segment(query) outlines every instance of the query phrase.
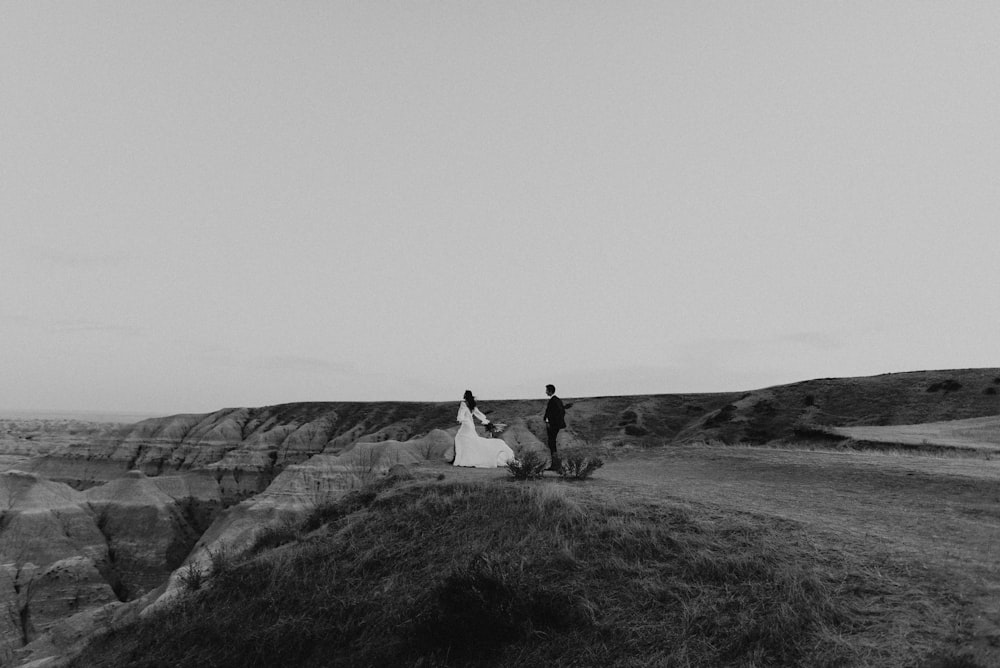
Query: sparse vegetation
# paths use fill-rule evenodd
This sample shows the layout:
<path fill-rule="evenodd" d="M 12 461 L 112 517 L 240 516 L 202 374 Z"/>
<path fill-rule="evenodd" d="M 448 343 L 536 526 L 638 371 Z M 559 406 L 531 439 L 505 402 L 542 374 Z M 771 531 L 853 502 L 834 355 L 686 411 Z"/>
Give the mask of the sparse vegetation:
<path fill-rule="evenodd" d="M 185 589 L 192 592 L 200 590 L 207 580 L 207 578 L 201 568 L 193 562 L 183 567 L 179 576 L 181 582 Z"/>
<path fill-rule="evenodd" d="M 394 482 L 392 479 L 386 478 L 361 488 L 353 490 L 337 498 L 332 498 L 326 502 L 316 506 L 304 520 L 301 528 L 302 532 L 307 533 L 315 530 L 324 525 L 331 524 L 350 514 L 366 507 L 372 503 L 381 491 L 392 486 Z"/>
<path fill-rule="evenodd" d="M 381 473 L 382 465 L 377 451 L 372 447 L 365 445 L 358 445 L 349 458 L 345 473 L 347 489 L 358 489 L 363 488 L 374 483 Z"/>
<path fill-rule="evenodd" d="M 515 480 L 527 480 L 540 478 L 548 465 L 548 461 L 536 452 L 532 450 L 525 450 L 515 459 L 509 462 L 506 467 Z"/>
<path fill-rule="evenodd" d="M 581 449 L 567 451 L 563 456 L 561 474 L 564 478 L 571 479 L 582 480 L 588 478 L 598 469 L 602 467 L 604 463 L 603 459 L 594 454 Z"/>
<path fill-rule="evenodd" d="M 229 547 L 225 544 L 221 544 L 214 550 L 207 550 L 209 557 L 210 566 L 209 573 L 213 578 L 221 575 L 231 570 L 235 561 L 234 556 Z"/>

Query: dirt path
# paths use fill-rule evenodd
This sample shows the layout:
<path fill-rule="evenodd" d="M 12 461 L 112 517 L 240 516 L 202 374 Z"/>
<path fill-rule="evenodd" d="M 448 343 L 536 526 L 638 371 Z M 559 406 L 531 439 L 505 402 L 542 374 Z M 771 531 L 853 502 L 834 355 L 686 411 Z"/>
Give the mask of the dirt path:
<path fill-rule="evenodd" d="M 661 450 L 610 463 L 600 470 L 600 477 L 619 494 L 656 499 L 670 498 L 713 505 L 723 510 L 747 512 L 796 521 L 817 538 L 858 554 L 889 554 L 926 571 L 929 578 L 945 581 L 970 603 L 976 615 L 972 648 L 985 665 L 1000 665 L 1000 461 L 877 454 L 699 446 Z"/>

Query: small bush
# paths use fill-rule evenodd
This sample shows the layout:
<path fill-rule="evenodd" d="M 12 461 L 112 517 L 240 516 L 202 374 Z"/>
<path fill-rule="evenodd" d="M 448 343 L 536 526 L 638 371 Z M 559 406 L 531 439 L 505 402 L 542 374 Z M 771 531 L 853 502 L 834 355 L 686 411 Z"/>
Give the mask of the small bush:
<path fill-rule="evenodd" d="M 183 568 L 179 576 L 180 581 L 186 591 L 199 591 L 205 583 L 207 579 L 202 571 L 193 561 Z"/>
<path fill-rule="evenodd" d="M 626 435 L 639 437 L 644 436 L 649 434 L 648 430 L 640 426 L 632 424 L 625 426 L 624 431 Z"/>
<path fill-rule="evenodd" d="M 215 551 L 207 550 L 209 556 L 210 566 L 209 573 L 213 578 L 224 574 L 233 568 L 234 563 L 234 559 L 228 546 L 220 543 L 219 547 Z"/>
<path fill-rule="evenodd" d="M 573 452 L 564 457 L 562 464 L 562 469 L 561 473 L 564 478 L 568 478 L 582 480 L 587 478 L 595 471 L 603 466 L 604 462 L 600 457 L 587 455 L 587 453 Z"/>
<path fill-rule="evenodd" d="M 932 393 L 942 391 L 947 394 L 948 393 L 956 391 L 962 388 L 962 384 L 952 379 L 931 384 L 927 389 L 927 393 Z"/>
<path fill-rule="evenodd" d="M 997 392 L 997 388 L 992 386 L 985 388 L 985 389 L 983 393 L 987 395 L 995 395 L 999 392 Z"/>
<path fill-rule="evenodd" d="M 509 471 L 515 480 L 526 480 L 540 478 L 547 467 L 548 463 L 543 457 L 536 452 L 528 450 L 524 452 L 517 458 L 509 462 L 506 466 Z"/>
<path fill-rule="evenodd" d="M 637 423 L 638 419 L 638 415 L 632 410 L 628 410 L 622 413 L 620 423 L 619 421 L 619 426 L 633 425 Z"/>
<path fill-rule="evenodd" d="M 704 425 L 708 428 L 714 428 L 719 427 L 730 421 L 736 412 L 736 406 L 732 404 L 728 404 L 706 419 Z"/>

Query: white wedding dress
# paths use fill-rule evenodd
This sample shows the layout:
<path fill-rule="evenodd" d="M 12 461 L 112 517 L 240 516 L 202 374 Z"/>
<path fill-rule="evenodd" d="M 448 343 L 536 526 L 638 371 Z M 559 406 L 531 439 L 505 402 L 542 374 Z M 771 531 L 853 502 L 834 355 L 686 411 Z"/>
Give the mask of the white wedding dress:
<path fill-rule="evenodd" d="M 454 466 L 493 468 L 504 466 L 516 457 L 513 451 L 501 438 L 483 438 L 478 435 L 475 428 L 474 416 L 484 423 L 490 422 L 478 408 L 470 410 L 463 400 L 458 410 L 457 421 L 461 424 L 455 436 L 455 457 L 453 462 Z"/>

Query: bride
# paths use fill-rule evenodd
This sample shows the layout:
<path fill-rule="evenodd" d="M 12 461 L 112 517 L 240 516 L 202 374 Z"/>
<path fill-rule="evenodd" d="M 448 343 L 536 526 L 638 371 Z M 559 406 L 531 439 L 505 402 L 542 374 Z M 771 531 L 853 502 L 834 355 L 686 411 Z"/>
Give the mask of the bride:
<path fill-rule="evenodd" d="M 490 422 L 476 406 L 476 401 L 471 391 L 466 390 L 458 412 L 457 421 L 461 424 L 455 438 L 455 451 L 454 466 L 489 468 L 504 466 L 516 457 L 513 450 L 500 438 L 483 438 L 478 435 L 475 428 L 474 416 L 487 426 Z"/>

